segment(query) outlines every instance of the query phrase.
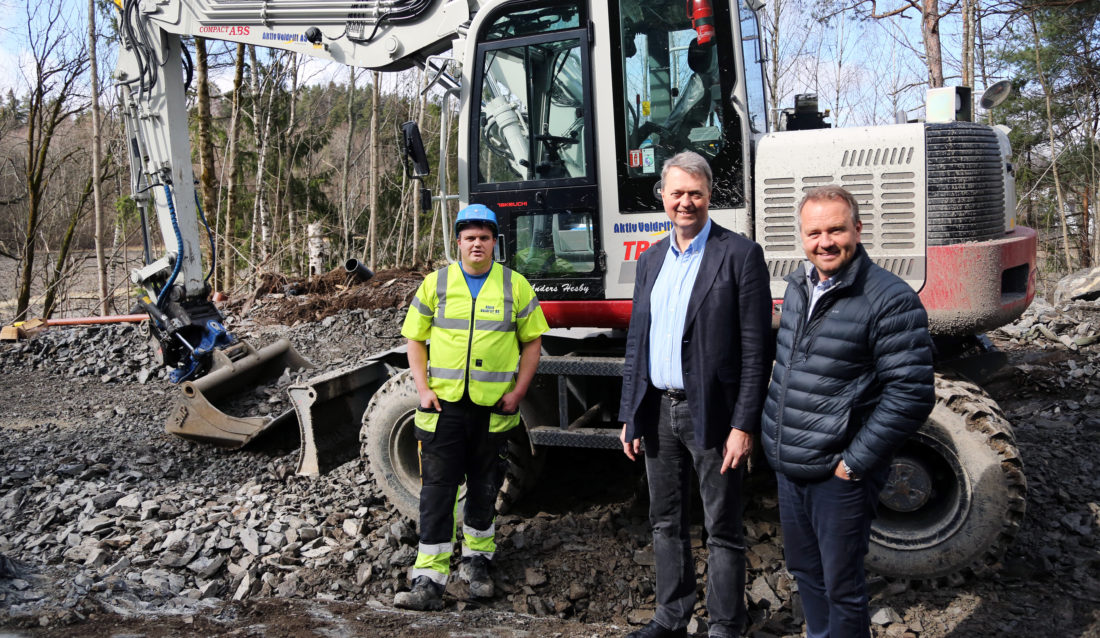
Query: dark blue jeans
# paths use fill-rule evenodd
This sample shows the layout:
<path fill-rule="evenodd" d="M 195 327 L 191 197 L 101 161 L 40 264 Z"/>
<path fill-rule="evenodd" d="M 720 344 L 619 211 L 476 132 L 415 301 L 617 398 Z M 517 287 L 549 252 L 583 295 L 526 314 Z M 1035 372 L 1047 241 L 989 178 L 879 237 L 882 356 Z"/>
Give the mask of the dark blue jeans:
<path fill-rule="evenodd" d="M 791 479 L 777 473 L 779 507 L 783 533 L 785 559 L 788 569 L 796 578 L 805 614 L 807 638 L 866 638 L 870 636 L 870 620 L 863 559 L 868 551 L 869 536 L 879 492 L 886 480 L 883 472 L 859 481 L 849 481 L 833 476 L 823 480 L 807 481 Z"/>
<path fill-rule="evenodd" d="M 669 630 L 685 627 L 690 619 L 696 599 L 696 578 L 690 547 L 689 525 L 692 467 L 697 474 L 707 536 L 708 560 L 706 602 L 710 625 L 710 636 L 738 637 L 746 619 L 744 594 L 746 574 L 745 551 L 743 533 L 741 491 L 743 468 L 719 474 L 723 459 L 721 448 L 703 449 L 696 445 L 692 420 L 686 401 L 678 401 L 662 396 L 656 437 L 645 437 L 646 466 L 650 496 L 650 521 L 653 531 L 656 574 L 657 622 Z"/>

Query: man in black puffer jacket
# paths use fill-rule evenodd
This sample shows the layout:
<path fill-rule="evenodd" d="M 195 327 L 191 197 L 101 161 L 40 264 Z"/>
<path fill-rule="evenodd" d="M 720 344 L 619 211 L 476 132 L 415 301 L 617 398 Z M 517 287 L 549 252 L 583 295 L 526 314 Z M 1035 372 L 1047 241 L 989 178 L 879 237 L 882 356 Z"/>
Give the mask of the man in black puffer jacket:
<path fill-rule="evenodd" d="M 799 207 L 800 233 L 809 262 L 789 276 L 777 340 L 776 360 L 762 418 L 762 447 L 777 476 L 786 565 L 798 581 L 809 638 L 869 637 L 870 622 L 863 564 L 878 496 L 887 478 L 892 457 L 901 444 L 922 424 L 934 405 L 932 345 L 927 326 L 927 315 L 916 293 L 898 277 L 872 263 L 860 242 L 861 223 L 855 198 L 839 186 L 827 186 L 809 191 Z"/>

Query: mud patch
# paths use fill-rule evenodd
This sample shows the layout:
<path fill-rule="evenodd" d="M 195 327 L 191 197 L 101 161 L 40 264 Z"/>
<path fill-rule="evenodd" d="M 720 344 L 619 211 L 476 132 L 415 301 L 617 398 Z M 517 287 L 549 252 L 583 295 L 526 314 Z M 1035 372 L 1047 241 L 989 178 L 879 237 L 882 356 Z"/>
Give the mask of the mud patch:
<path fill-rule="evenodd" d="M 404 309 L 408 305 L 426 273 L 404 269 L 391 269 L 379 271 L 369 281 L 361 282 L 341 267 L 324 274 L 305 279 L 293 280 L 274 273 L 260 274 L 260 283 L 252 296 L 227 303 L 222 310 L 231 314 L 248 316 L 257 323 L 292 325 L 305 322 L 318 322 L 345 310 Z"/>

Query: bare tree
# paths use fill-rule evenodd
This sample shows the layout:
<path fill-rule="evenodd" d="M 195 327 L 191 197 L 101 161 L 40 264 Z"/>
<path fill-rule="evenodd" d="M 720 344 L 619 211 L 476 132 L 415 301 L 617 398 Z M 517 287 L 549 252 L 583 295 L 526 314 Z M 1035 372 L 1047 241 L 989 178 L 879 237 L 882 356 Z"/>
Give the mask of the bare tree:
<path fill-rule="evenodd" d="M 920 14 L 923 46 L 923 55 L 928 74 L 929 87 L 935 88 L 944 86 L 943 61 L 940 28 L 942 18 L 955 9 L 960 0 L 953 0 L 948 8 L 941 13 L 939 0 L 897 0 L 897 4 L 889 8 L 880 8 L 877 0 L 856 0 L 850 4 L 829 3 L 826 17 L 831 17 L 849 10 L 855 10 L 857 14 L 876 19 L 883 19 L 906 16 L 914 11 Z"/>
<path fill-rule="evenodd" d="M 248 49 L 250 59 L 252 92 L 254 97 L 252 118 L 258 155 L 256 171 L 253 213 L 249 255 L 253 263 L 266 262 L 270 254 L 272 233 L 270 215 L 267 206 L 267 193 L 265 172 L 269 149 L 274 97 L 282 81 L 280 56 L 272 57 L 273 68 L 265 76 L 265 80 L 262 85 L 259 78 L 261 74 L 255 51 L 255 46 L 249 45 Z"/>
<path fill-rule="evenodd" d="M 92 164 L 90 174 L 91 179 L 95 229 L 94 233 L 96 265 L 98 281 L 99 309 L 101 316 L 109 314 L 108 290 L 109 286 L 105 250 L 105 224 L 101 186 L 98 178 L 102 170 L 102 145 L 100 127 L 101 122 L 96 40 L 95 0 L 88 0 L 88 52 L 91 93 L 92 127 Z"/>
<path fill-rule="evenodd" d="M 1067 215 L 1059 171 L 1057 147 L 1055 138 L 1052 109 L 1053 91 L 1044 73 L 1041 55 L 1041 46 L 1038 28 L 1033 15 L 1028 15 L 1033 36 L 1036 68 L 1038 79 L 1043 90 L 1046 113 L 1046 125 L 1049 143 L 1049 148 L 1052 174 L 1055 187 L 1057 209 L 1062 233 L 1065 264 L 1067 272 L 1072 272 L 1073 267 L 1070 249 L 1070 244 Z"/>
<path fill-rule="evenodd" d="M 340 210 L 342 235 L 341 240 L 342 255 L 348 255 L 350 251 L 350 243 L 354 227 L 351 213 L 350 182 L 350 175 L 352 164 L 352 143 L 356 123 L 354 99 L 356 86 L 357 69 L 349 66 L 349 75 L 347 103 L 347 124 L 348 128 L 344 142 L 341 176 Z"/>
<path fill-rule="evenodd" d="M 233 217 L 239 194 L 239 157 L 240 129 L 242 106 L 243 74 L 245 50 L 245 44 L 238 44 L 234 70 L 233 99 L 227 157 L 228 190 L 223 218 L 224 228 L 222 257 L 224 274 L 221 284 L 223 290 L 229 290 L 233 284 L 233 253 L 235 249 L 233 245 Z"/>
<path fill-rule="evenodd" d="M 376 228 L 377 223 L 378 179 L 381 168 L 378 162 L 380 140 L 378 135 L 379 123 L 379 111 L 380 93 L 379 86 L 381 74 L 375 70 L 372 74 L 371 109 L 370 136 L 370 175 L 368 203 L 370 209 L 368 229 L 369 267 L 373 269 L 377 268 L 375 245 L 377 243 Z"/>
<path fill-rule="evenodd" d="M 56 158 L 51 156 L 51 145 L 60 125 L 73 115 L 85 109 L 85 104 L 75 104 L 79 80 L 86 70 L 88 59 L 84 45 L 64 21 L 65 7 L 61 0 L 52 0 L 42 3 L 28 3 L 26 17 L 27 39 L 31 56 L 31 77 L 27 78 L 29 90 L 24 175 L 27 197 L 24 231 L 16 307 L 16 320 L 26 320 L 30 301 L 38 234 L 43 221 L 44 197 L 56 164 Z"/>
<path fill-rule="evenodd" d="M 200 171 L 199 176 L 202 209 L 214 214 L 217 208 L 217 190 L 215 180 L 214 151 L 213 140 L 208 55 L 205 38 L 195 37 L 195 81 L 197 93 L 198 144 Z M 213 274 L 213 286 L 217 289 L 219 284 L 215 252 L 211 257 L 211 267 Z M 216 218 L 214 222 L 216 229 L 217 225 Z"/>

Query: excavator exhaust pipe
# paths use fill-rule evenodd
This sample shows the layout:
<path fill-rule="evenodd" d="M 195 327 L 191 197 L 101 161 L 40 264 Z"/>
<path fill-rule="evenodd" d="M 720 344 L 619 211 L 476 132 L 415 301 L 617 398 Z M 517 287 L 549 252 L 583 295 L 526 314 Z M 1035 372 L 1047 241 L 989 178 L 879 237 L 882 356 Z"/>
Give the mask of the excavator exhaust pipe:
<path fill-rule="evenodd" d="M 242 395 L 278 379 L 286 369 L 303 369 L 316 367 L 297 352 L 286 338 L 280 340 L 259 350 L 243 341 L 222 350 L 214 350 L 211 371 L 199 379 L 181 384 L 182 396 L 178 398 L 176 406 L 165 427 L 166 432 L 186 439 L 232 449 L 241 448 L 265 431 L 292 426 L 296 418 L 293 408 L 277 415 L 256 416 L 236 415 Z"/>

